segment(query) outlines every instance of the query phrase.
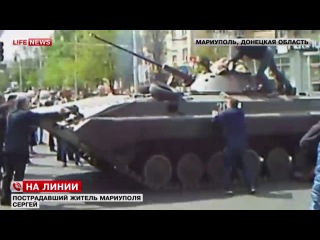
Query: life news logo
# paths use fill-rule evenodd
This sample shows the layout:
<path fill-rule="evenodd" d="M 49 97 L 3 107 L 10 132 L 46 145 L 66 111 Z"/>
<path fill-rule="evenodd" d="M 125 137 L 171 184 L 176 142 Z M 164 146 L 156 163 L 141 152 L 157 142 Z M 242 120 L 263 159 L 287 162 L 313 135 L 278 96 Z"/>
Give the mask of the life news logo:
<path fill-rule="evenodd" d="M 13 45 L 18 46 L 22 45 L 23 46 L 52 46 L 52 39 L 50 38 L 30 38 L 28 39 L 13 39 Z"/>
<path fill-rule="evenodd" d="M 15 181 L 11 183 L 11 191 L 14 192 L 23 192 L 23 182 L 21 181 Z"/>

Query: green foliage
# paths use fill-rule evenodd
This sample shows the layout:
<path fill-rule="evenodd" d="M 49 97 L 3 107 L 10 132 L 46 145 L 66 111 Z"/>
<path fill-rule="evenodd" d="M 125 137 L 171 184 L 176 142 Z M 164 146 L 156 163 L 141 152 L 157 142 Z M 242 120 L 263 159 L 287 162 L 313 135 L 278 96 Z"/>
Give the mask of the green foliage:
<path fill-rule="evenodd" d="M 28 87 L 37 86 L 38 82 L 38 75 L 36 71 L 30 71 L 26 74 L 25 79 L 25 85 Z"/>
<path fill-rule="evenodd" d="M 212 61 L 216 61 L 221 58 L 229 56 L 228 55 L 229 51 L 229 47 L 223 47 L 225 46 L 217 47 L 206 46 L 202 46 L 198 48 L 197 49 L 196 55 L 199 56 L 203 57 L 207 57 Z"/>
<path fill-rule="evenodd" d="M 22 85 L 23 89 L 26 87 L 37 86 L 39 81 L 40 75 L 41 77 L 39 67 L 40 63 L 39 54 L 38 54 L 36 49 L 34 48 L 22 47 L 19 51 L 20 55 L 25 57 L 21 58 L 17 57 L 17 62 L 13 62 L 9 64 L 8 70 L 7 74 L 10 75 L 12 81 L 18 82 L 19 84 L 20 80 L 20 64 L 21 66 L 21 71 Z"/>
<path fill-rule="evenodd" d="M 9 71 L 12 81 L 19 81 L 20 78 L 19 65 L 20 60 L 21 60 L 21 70 L 23 88 L 30 86 L 37 87 L 41 79 L 44 87 L 73 87 L 75 84 L 75 79 L 77 79 L 78 87 L 85 85 L 91 85 L 93 86 L 97 84 L 97 79 L 107 78 L 113 80 L 115 77 L 115 52 L 113 48 L 93 38 L 89 37 L 89 33 L 92 32 L 103 38 L 114 42 L 120 31 L 112 30 L 55 30 L 53 38 L 54 41 L 51 47 L 36 48 L 24 47 L 18 50 L 20 55 L 25 57 L 23 59 L 16 59 L 19 61 L 11 63 Z M 42 70 L 40 67 L 42 64 Z"/>
<path fill-rule="evenodd" d="M 75 83 L 76 78 L 79 86 L 86 85 L 95 85 L 97 78 L 115 78 L 114 65 L 114 59 L 112 49 L 107 45 L 89 36 L 89 33 L 92 32 L 103 38 L 113 41 L 116 37 L 117 31 L 113 30 L 56 30 L 54 36 L 54 43 L 52 47 L 44 49 L 46 60 L 44 78 L 44 85 L 51 87 L 60 87 L 65 86 L 72 87 Z"/>
<path fill-rule="evenodd" d="M 6 90 L 9 85 L 9 78 L 5 71 L 0 71 L 0 90 L 2 91 Z"/>

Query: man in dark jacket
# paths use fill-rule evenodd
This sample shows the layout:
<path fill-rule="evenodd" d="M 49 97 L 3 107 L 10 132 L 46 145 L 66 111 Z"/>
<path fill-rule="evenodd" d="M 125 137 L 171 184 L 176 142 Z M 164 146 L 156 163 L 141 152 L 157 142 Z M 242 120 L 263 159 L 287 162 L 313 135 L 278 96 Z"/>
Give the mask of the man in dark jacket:
<path fill-rule="evenodd" d="M 13 108 L 15 99 L 16 99 L 16 95 L 12 95 L 8 97 L 7 102 L 0 105 L 0 174 L 2 179 L 2 174 L 1 170 L 3 170 L 4 164 L 4 155 L 3 151 L 5 134 L 7 121 L 7 116 L 9 111 Z"/>
<path fill-rule="evenodd" d="M 232 172 L 237 166 L 241 165 L 245 180 L 250 193 L 254 195 L 255 191 L 253 182 L 252 175 L 246 167 L 243 160 L 243 157 L 247 148 L 247 136 L 245 122 L 245 116 L 243 110 L 239 106 L 239 100 L 229 98 L 227 104 L 228 109 L 220 113 L 213 111 L 214 120 L 221 124 L 223 128 L 226 145 L 224 154 L 225 184 L 225 190 L 228 195 L 232 195 L 233 191 L 231 190 L 232 176 Z"/>
<path fill-rule="evenodd" d="M 15 181 L 23 181 L 25 173 L 26 165 L 29 160 L 29 143 L 30 129 L 31 127 L 39 125 L 41 118 L 45 116 L 53 115 L 49 117 L 52 117 L 60 115 L 56 113 L 40 114 L 29 111 L 29 100 L 27 97 L 19 96 L 15 102 L 15 106 L 14 110 L 9 113 L 7 119 L 7 125 L 5 137 L 5 149 L 6 157 L 4 162 L 5 166 L 5 171 L 2 184 L 1 205 L 10 205 L 11 192 L 10 188 L 13 175 Z M 61 113 L 65 112 L 63 109 Z"/>
<path fill-rule="evenodd" d="M 281 90 L 285 85 L 285 94 L 291 95 L 293 91 L 292 85 L 291 85 L 289 80 L 285 76 L 284 74 L 280 72 L 275 62 L 274 54 L 271 48 L 266 46 L 237 46 L 236 49 L 237 49 L 236 54 L 230 61 L 236 62 L 241 59 L 245 56 L 252 59 L 258 60 L 260 61 L 260 65 L 258 69 L 256 77 L 262 84 L 269 96 L 274 96 L 277 94 L 270 83 L 268 78 L 265 74 L 266 69 L 269 67 L 271 71 L 275 77 L 279 85 Z"/>
<path fill-rule="evenodd" d="M 49 99 L 45 102 L 44 106 L 49 107 L 55 105 L 56 99 L 56 92 L 54 91 L 50 91 L 50 95 Z M 53 135 L 50 132 L 49 135 L 49 143 L 48 141 L 49 148 L 51 152 L 55 152 L 55 144 Z"/>
<path fill-rule="evenodd" d="M 308 152 L 312 152 L 316 150 L 317 148 L 317 159 L 316 166 L 314 172 L 315 175 L 312 189 L 311 194 L 312 201 L 310 209 L 313 210 L 320 210 L 320 122 L 311 127 L 311 128 L 303 137 L 300 142 L 300 147 Z"/>

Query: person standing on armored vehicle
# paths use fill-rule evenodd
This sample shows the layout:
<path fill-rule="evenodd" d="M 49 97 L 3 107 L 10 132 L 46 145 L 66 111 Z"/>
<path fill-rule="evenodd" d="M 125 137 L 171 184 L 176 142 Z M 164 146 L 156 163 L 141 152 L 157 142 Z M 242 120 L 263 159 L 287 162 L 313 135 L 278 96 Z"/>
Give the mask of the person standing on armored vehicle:
<path fill-rule="evenodd" d="M 222 127 L 224 131 L 224 135 L 226 144 L 224 154 L 224 160 L 225 190 L 227 195 L 233 195 L 233 192 L 231 188 L 232 178 L 232 174 L 235 169 L 240 165 L 241 166 L 246 184 L 249 190 L 250 194 L 254 194 L 255 190 L 251 173 L 244 163 L 243 157 L 247 148 L 247 136 L 245 122 L 245 116 L 243 110 L 237 106 L 239 106 L 239 101 L 235 99 L 229 98 L 227 104 L 228 109 L 220 113 L 213 111 L 212 113 L 213 117 L 213 121 L 217 121 Z"/>
<path fill-rule="evenodd" d="M 209 58 L 205 57 L 203 57 L 197 56 L 196 58 L 196 62 L 198 66 L 203 68 L 203 70 L 205 70 L 200 72 L 205 72 L 210 73 L 211 71 L 212 62 L 211 62 Z"/>
<path fill-rule="evenodd" d="M 274 74 L 281 91 L 284 85 L 285 89 L 285 94 L 290 95 L 292 94 L 293 88 L 289 80 L 285 77 L 283 73 L 280 72 L 275 62 L 274 54 L 271 48 L 266 46 L 235 46 L 237 51 L 234 57 L 229 61 L 235 63 L 241 59 L 245 56 L 252 59 L 260 61 L 260 65 L 258 69 L 256 77 L 262 84 L 264 89 L 269 96 L 274 96 L 278 94 L 273 88 L 269 80 L 265 74 L 265 70 L 269 67 L 273 74 Z"/>

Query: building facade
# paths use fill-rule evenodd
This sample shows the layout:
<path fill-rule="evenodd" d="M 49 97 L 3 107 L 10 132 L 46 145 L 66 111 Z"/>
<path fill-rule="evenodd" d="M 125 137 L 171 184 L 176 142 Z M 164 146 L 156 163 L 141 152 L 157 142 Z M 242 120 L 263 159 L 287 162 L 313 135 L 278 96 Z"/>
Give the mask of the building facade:
<path fill-rule="evenodd" d="M 198 48 L 203 46 L 198 46 L 194 45 L 194 38 L 227 38 L 240 36 L 246 38 L 295 38 L 293 37 L 302 38 L 310 38 L 314 40 L 320 41 L 320 30 L 169 30 L 169 32 L 166 41 L 166 60 L 169 65 L 175 63 L 180 65 L 186 62 L 190 56 L 194 56 L 198 52 Z"/>
<path fill-rule="evenodd" d="M 170 65 L 181 65 L 187 63 L 190 59 L 190 57 L 194 55 L 197 51 L 199 47 L 194 44 L 194 39 L 199 38 L 213 38 L 212 30 L 170 30 L 166 39 L 166 63 Z"/>
<path fill-rule="evenodd" d="M 203 46 L 196 46 L 194 43 L 194 39 L 199 38 L 231 38 L 239 36 L 247 38 L 274 38 L 277 34 L 282 37 L 287 37 L 288 32 L 287 34 L 286 30 L 277 31 L 275 30 L 169 30 L 168 35 L 166 39 L 166 60 L 167 64 L 173 65 L 174 64 L 181 65 L 187 62 L 191 56 L 196 55 Z M 214 49 L 219 57 L 222 57 L 228 54 L 228 48 L 223 49 L 223 47 L 215 47 Z"/>
<path fill-rule="evenodd" d="M 320 30 L 168 30 L 168 34 L 166 40 L 166 63 L 170 65 L 183 65 L 189 61 L 191 56 L 197 56 L 199 48 L 203 48 L 203 46 L 197 46 L 193 43 L 195 38 L 231 38 L 239 36 L 246 38 L 310 38 L 313 40 L 320 42 Z M 309 53 L 303 53 L 305 57 L 301 58 L 303 62 L 299 65 L 304 66 L 303 69 L 307 69 L 308 74 L 303 76 L 308 76 L 308 82 L 313 86 L 309 87 L 315 91 L 320 91 L 320 50 Z M 283 54 L 276 56 L 276 62 L 279 68 L 286 74 L 289 79 L 293 79 L 293 82 L 298 81 L 298 79 L 301 74 L 297 73 L 299 66 L 293 67 L 293 62 L 296 61 L 294 57 L 295 53 L 291 53 L 289 54 Z M 257 65 L 255 61 L 248 61 L 249 68 L 254 72 L 256 71 Z M 220 57 L 227 56 L 231 52 L 225 51 L 220 51 Z M 210 49 L 214 49 L 218 51 L 219 47 L 210 47 Z"/>

